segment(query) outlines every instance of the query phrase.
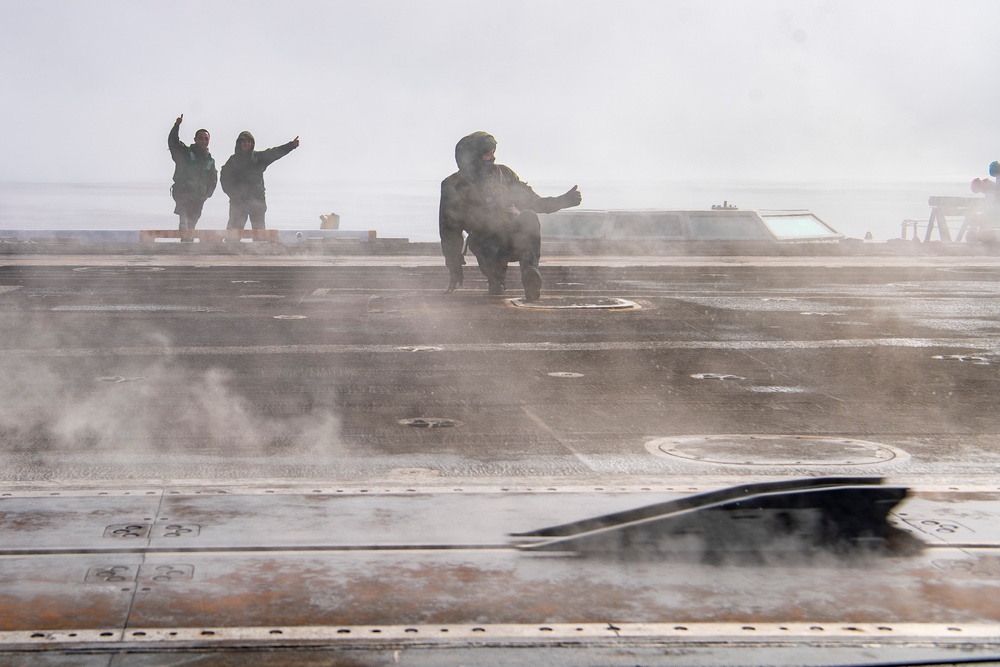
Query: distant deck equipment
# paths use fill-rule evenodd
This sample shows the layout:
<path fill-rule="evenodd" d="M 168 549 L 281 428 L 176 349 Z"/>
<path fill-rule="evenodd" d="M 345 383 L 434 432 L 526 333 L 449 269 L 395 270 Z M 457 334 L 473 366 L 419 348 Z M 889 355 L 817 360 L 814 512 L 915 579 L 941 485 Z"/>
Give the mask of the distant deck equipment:
<path fill-rule="evenodd" d="M 727 206 L 704 210 L 591 210 L 565 211 L 541 216 L 543 241 L 567 241 L 580 240 L 603 241 L 720 241 L 820 242 L 841 240 L 844 236 L 809 210 L 741 210 Z"/>
<path fill-rule="evenodd" d="M 925 242 L 930 241 L 936 225 L 940 241 L 949 242 L 953 241 L 948 224 L 947 217 L 962 217 L 962 224 L 954 241 L 961 241 L 970 230 L 970 226 L 976 217 L 982 210 L 984 198 L 974 197 L 932 196 L 927 200 L 931 209 L 924 238 Z M 902 233 L 902 238 L 907 239 L 907 225 L 912 226 L 914 231 L 912 236 L 917 237 L 917 221 L 904 221 Z"/>

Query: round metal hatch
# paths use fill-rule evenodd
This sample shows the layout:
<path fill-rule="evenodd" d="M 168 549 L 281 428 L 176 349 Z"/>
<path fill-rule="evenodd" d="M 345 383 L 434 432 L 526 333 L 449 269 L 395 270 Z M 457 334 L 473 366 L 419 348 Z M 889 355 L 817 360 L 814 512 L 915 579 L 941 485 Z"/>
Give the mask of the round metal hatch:
<path fill-rule="evenodd" d="M 964 354 L 943 354 L 941 355 L 934 355 L 932 358 L 936 360 L 954 361 L 965 362 L 969 362 L 975 365 L 989 365 L 990 362 L 988 357 L 984 355 Z"/>
<path fill-rule="evenodd" d="M 420 417 L 416 418 L 399 419 L 398 422 L 401 425 L 419 428 L 450 428 L 465 425 L 462 421 L 446 418 Z"/>
<path fill-rule="evenodd" d="M 614 297 L 547 297 L 543 300 L 529 302 L 522 298 L 514 298 L 508 300 L 509 305 L 520 308 L 550 310 L 569 310 L 573 309 L 594 310 L 606 310 L 619 311 L 640 309 L 641 305 L 626 299 Z"/>
<path fill-rule="evenodd" d="M 704 463 L 749 466 L 782 466 L 797 465 L 820 466 L 849 465 L 872 465 L 909 459 L 907 452 L 884 444 L 855 439 L 819 436 L 777 435 L 708 435 L 704 436 L 684 436 L 660 438 L 647 443 L 647 450 L 658 456 L 666 456 Z"/>

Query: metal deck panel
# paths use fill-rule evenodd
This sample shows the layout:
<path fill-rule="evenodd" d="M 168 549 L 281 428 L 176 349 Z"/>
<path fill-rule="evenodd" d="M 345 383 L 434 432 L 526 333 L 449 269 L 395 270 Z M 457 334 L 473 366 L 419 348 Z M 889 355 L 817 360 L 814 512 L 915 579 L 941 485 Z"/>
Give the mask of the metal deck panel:
<path fill-rule="evenodd" d="M 543 300 L 629 299 L 639 310 L 530 310 L 482 294 L 486 283 L 469 267 L 465 289 L 446 298 L 440 261 L 433 258 L 99 257 L 15 257 L 0 261 L 0 362 L 6 374 L 0 455 L 0 507 L 7 556 L 0 556 L 4 660 L 80 658 L 79 664 L 153 664 L 167 656 L 205 665 L 248 650 L 255 660 L 336 660 L 352 654 L 364 663 L 430 664 L 443 655 L 485 664 L 514 645 L 553 664 L 625 664 L 687 655 L 693 663 L 736 664 L 750 654 L 766 664 L 804 664 L 816 654 L 796 651 L 811 640 L 846 662 L 876 656 L 988 655 L 1000 616 L 995 600 L 1000 414 L 994 408 L 1000 347 L 1000 268 L 995 257 L 565 259 L 543 266 Z M 526 555 L 512 550 L 506 534 L 740 482 L 832 474 L 876 475 L 917 489 L 893 519 L 933 546 L 916 556 L 865 561 L 712 566 L 695 562 L 640 563 Z M 443 626 L 455 637 L 423 653 L 410 651 Z M 413 428 L 404 419 L 452 419 L 451 428 Z M 656 444 L 675 437 L 703 438 L 675 449 L 674 456 Z M 114 526 L 136 537 L 105 537 Z M 559 654 L 567 643 L 592 649 Z"/>

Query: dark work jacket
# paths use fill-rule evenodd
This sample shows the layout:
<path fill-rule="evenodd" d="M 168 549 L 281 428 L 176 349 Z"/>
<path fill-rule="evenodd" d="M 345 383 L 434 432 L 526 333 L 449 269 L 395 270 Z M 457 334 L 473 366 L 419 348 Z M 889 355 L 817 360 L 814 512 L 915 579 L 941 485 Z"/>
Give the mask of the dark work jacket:
<path fill-rule="evenodd" d="M 228 159 L 221 172 L 221 183 L 223 191 L 233 200 L 245 201 L 250 200 L 265 201 L 265 190 L 263 173 L 270 164 L 291 152 L 294 148 L 294 141 L 280 146 L 260 151 L 251 150 L 241 154 L 238 147 L 233 155 Z"/>
<path fill-rule="evenodd" d="M 175 165 L 172 192 L 175 200 L 188 200 L 203 201 L 212 196 L 217 186 L 218 176 L 215 160 L 208 151 L 203 154 L 198 151 L 195 145 L 185 145 L 179 138 L 179 126 L 175 124 L 168 135 L 168 146 Z"/>
<path fill-rule="evenodd" d="M 519 212 L 529 210 L 539 213 L 552 213 L 565 207 L 560 197 L 540 197 L 506 165 L 497 165 L 490 173 L 474 180 L 465 170 L 460 170 L 442 181 L 439 215 L 439 229 L 443 254 L 448 267 L 463 265 L 463 231 L 468 233 L 470 237 L 495 233 L 503 234 L 505 229 Z"/>

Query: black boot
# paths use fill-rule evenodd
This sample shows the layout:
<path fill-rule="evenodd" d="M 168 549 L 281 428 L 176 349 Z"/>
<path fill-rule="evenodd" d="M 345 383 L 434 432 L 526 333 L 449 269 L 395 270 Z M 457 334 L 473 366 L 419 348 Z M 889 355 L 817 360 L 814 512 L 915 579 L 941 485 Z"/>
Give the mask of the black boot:
<path fill-rule="evenodd" d="M 539 271 L 536 266 L 524 266 L 521 271 L 522 277 L 522 282 L 525 293 L 525 301 L 530 302 L 538 300 L 540 296 L 542 284 L 542 279 Z"/>
<path fill-rule="evenodd" d="M 503 295 L 505 291 L 505 283 L 501 280 L 492 278 L 488 278 L 488 295 Z"/>

